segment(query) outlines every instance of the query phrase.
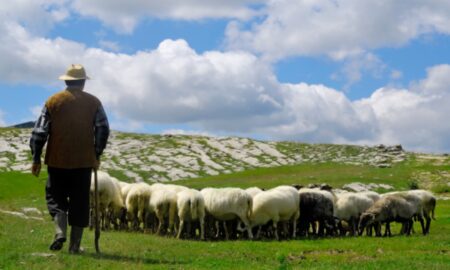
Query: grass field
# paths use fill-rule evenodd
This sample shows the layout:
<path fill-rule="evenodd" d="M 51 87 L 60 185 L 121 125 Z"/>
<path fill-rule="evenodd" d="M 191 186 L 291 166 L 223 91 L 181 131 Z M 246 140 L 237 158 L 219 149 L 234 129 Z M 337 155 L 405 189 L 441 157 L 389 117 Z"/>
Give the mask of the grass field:
<path fill-rule="evenodd" d="M 450 201 L 439 200 L 436 213 L 437 220 L 431 223 L 431 234 L 425 237 L 417 233 L 409 237 L 396 235 L 390 238 L 360 237 L 309 239 L 299 239 L 287 241 L 232 241 L 208 242 L 179 240 L 140 233 L 118 232 L 102 232 L 100 242 L 102 255 L 96 255 L 93 246 L 93 231 L 86 230 L 82 245 L 87 249 L 83 255 L 69 255 L 65 247 L 61 252 L 49 252 L 48 247 L 53 234 L 53 227 L 49 217 L 44 213 L 44 220 L 25 219 L 0 212 L 0 269 L 195 269 L 383 269 L 450 269 Z M 233 174 L 177 182 L 191 187 L 216 186 L 233 186 L 246 187 L 256 185 L 262 187 L 269 187 L 281 184 L 304 183 L 328 183 L 335 186 L 353 182 L 392 184 L 396 189 L 406 189 L 415 172 L 419 170 L 449 170 L 448 165 L 439 167 L 407 162 L 390 168 L 382 169 L 365 166 L 355 166 L 335 164 L 309 164 L 252 170 Z M 24 207 L 35 207 L 45 212 L 44 190 L 46 175 L 36 178 L 31 175 L 11 172 L 0 174 L 0 210 L 19 211 Z M 392 232 L 398 232 L 399 227 L 395 226 Z M 416 224 L 416 232 L 420 230 Z"/>

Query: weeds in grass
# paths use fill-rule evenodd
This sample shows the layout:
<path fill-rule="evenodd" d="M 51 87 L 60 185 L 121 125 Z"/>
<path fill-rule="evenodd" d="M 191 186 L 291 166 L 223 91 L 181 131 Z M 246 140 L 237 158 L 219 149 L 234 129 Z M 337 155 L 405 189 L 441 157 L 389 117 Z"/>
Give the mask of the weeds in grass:
<path fill-rule="evenodd" d="M 439 194 L 446 193 L 450 193 L 450 188 L 449 184 L 438 184 L 440 185 L 436 185 L 432 187 L 432 191 Z"/>
<path fill-rule="evenodd" d="M 407 186 L 409 190 L 415 190 L 420 188 L 419 185 L 418 181 L 416 180 L 410 180 L 407 182 Z"/>

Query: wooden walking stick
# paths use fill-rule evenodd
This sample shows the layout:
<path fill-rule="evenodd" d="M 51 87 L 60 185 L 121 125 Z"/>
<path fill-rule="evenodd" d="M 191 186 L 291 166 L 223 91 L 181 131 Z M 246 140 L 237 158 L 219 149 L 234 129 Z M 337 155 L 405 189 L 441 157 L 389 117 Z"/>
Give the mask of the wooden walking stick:
<path fill-rule="evenodd" d="M 99 222 L 99 206 L 98 189 L 98 185 L 97 168 L 94 168 L 94 197 L 95 225 L 95 245 L 96 253 L 100 253 L 99 244 L 100 233 Z"/>

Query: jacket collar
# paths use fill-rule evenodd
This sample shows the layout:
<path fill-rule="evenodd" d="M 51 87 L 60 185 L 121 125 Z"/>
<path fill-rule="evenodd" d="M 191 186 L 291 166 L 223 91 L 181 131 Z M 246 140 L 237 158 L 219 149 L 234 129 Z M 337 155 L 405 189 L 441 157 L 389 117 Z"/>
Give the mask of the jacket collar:
<path fill-rule="evenodd" d="M 66 86 L 66 90 L 71 91 L 75 91 L 79 90 L 77 91 L 81 91 L 85 88 L 84 87 L 76 86 Z"/>

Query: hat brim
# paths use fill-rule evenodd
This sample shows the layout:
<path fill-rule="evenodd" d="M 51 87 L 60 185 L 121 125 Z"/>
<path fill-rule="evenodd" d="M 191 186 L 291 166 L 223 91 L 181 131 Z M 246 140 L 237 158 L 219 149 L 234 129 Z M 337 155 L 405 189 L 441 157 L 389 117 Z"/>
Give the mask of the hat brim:
<path fill-rule="evenodd" d="M 75 77 L 69 76 L 64 74 L 59 77 L 59 80 L 69 81 L 74 80 L 87 80 L 91 79 L 91 78 L 87 76 L 83 77 Z"/>

